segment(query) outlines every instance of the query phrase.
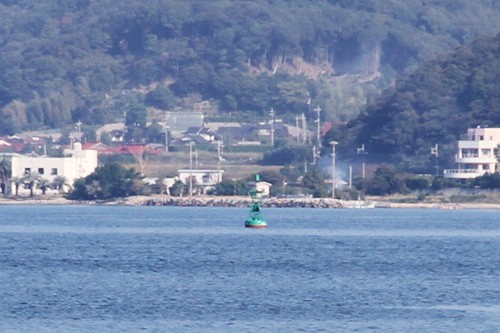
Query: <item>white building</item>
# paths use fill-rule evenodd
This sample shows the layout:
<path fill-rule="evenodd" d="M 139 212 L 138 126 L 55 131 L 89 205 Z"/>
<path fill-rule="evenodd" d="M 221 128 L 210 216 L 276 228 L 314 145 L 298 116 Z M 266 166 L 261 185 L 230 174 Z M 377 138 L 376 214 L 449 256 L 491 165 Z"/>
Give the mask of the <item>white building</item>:
<path fill-rule="evenodd" d="M 30 172 L 37 172 L 42 178 L 52 182 L 57 176 L 65 177 L 70 185 L 72 186 L 77 179 L 85 177 L 94 172 L 98 165 L 97 151 L 93 150 L 81 150 L 81 143 L 74 143 L 74 149 L 65 151 L 67 155 L 66 157 L 26 156 L 12 156 L 11 162 L 12 176 L 21 178 L 26 174 Z M 22 193 L 22 187 L 18 193 Z M 10 188 L 14 189 L 15 185 Z"/>
<path fill-rule="evenodd" d="M 484 128 L 478 127 L 467 130 L 467 140 L 462 140 L 458 141 L 458 152 L 455 157 L 455 161 L 457 164 L 457 168 L 444 170 L 444 177 L 455 179 L 467 179 L 479 177 L 487 173 L 495 173 L 498 163 L 495 157 L 494 151 L 500 143 L 500 128 Z"/>
<path fill-rule="evenodd" d="M 222 174 L 225 172 L 222 170 L 208 170 L 192 169 L 194 170 L 186 169 L 181 169 L 183 170 L 178 170 L 179 174 L 178 178 L 185 184 L 189 184 L 190 177 L 192 177 L 193 183 L 192 181 L 193 187 L 201 187 L 204 194 L 207 190 L 215 188 L 217 184 L 222 181 Z"/>
<path fill-rule="evenodd" d="M 260 192 L 264 198 L 270 196 L 270 190 L 272 186 L 272 184 L 264 181 L 250 181 L 252 182 L 248 182 L 248 183 L 250 190 L 254 190 Z"/>

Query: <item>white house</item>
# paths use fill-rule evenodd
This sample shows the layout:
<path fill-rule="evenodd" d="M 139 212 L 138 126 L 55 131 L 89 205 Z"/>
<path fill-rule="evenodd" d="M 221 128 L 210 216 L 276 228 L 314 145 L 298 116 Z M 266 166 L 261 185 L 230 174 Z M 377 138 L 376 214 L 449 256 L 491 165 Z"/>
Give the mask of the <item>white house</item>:
<path fill-rule="evenodd" d="M 498 163 L 495 157 L 494 151 L 500 143 L 500 128 L 483 128 L 479 127 L 468 129 L 467 134 L 467 140 L 462 140 L 458 141 L 458 152 L 455 157 L 455 161 L 457 165 L 457 169 L 448 169 L 444 170 L 444 177 L 455 179 L 467 179 L 479 177 L 487 173 L 495 173 Z"/>
<path fill-rule="evenodd" d="M 272 186 L 272 184 L 264 181 L 250 181 L 252 182 L 248 182 L 248 183 L 250 190 L 255 190 L 261 192 L 263 197 L 268 197 L 270 194 L 270 189 Z"/>
<path fill-rule="evenodd" d="M 37 172 L 42 178 L 52 182 L 57 176 L 65 177 L 70 185 L 72 186 L 77 179 L 85 177 L 94 172 L 98 165 L 97 151 L 93 150 L 81 150 L 81 143 L 74 143 L 74 150 L 66 150 L 67 157 L 26 156 L 22 155 L 18 156 L 12 156 L 11 163 L 12 177 L 21 177 L 30 172 Z M 19 192 L 22 193 L 21 187 Z"/>
<path fill-rule="evenodd" d="M 222 170 L 210 170 L 192 169 L 194 170 L 186 169 L 178 170 L 179 176 L 178 175 L 179 180 L 185 184 L 189 184 L 189 180 L 192 176 L 193 183 L 193 187 L 201 187 L 204 194 L 207 190 L 215 188 L 216 185 L 222 181 L 222 174 L 225 172 Z"/>

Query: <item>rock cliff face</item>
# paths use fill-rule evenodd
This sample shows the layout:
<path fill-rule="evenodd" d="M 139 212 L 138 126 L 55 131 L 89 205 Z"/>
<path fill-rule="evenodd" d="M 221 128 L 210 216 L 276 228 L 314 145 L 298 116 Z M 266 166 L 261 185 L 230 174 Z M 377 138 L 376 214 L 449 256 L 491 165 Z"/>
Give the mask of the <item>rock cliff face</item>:
<path fill-rule="evenodd" d="M 171 198 L 151 198 L 142 202 L 142 205 L 151 206 L 192 206 L 215 207 L 249 207 L 251 203 L 251 199 L 243 198 Z M 261 206 L 264 207 L 289 207 L 312 208 L 342 208 L 341 204 L 337 199 L 321 198 L 302 198 L 286 199 L 270 198 L 262 201 Z"/>

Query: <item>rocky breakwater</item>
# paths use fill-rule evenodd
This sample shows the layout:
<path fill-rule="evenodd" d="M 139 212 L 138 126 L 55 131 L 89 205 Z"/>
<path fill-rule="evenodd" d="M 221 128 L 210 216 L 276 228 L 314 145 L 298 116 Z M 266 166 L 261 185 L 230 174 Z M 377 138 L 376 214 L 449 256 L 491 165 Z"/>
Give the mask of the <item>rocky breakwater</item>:
<path fill-rule="evenodd" d="M 182 197 L 165 197 L 163 198 L 150 198 L 144 201 L 141 205 L 150 206 L 191 206 L 214 207 L 249 207 L 252 199 L 243 197 L 194 197 L 190 198 Z M 309 208 L 343 208 L 340 202 L 336 199 L 324 198 L 266 198 L 261 203 L 261 207 L 269 207 L 282 208 L 286 207 Z"/>

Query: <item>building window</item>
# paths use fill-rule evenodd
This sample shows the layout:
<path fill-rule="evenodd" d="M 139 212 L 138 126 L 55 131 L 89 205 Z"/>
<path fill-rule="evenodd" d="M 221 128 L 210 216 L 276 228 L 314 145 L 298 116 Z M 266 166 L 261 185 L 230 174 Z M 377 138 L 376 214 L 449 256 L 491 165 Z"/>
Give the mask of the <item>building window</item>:
<path fill-rule="evenodd" d="M 57 175 L 58 173 L 57 172 L 57 168 L 52 168 L 51 173 L 51 175 Z"/>
<path fill-rule="evenodd" d="M 41 175 L 45 174 L 44 173 L 44 168 L 38 168 L 38 173 Z"/>
<path fill-rule="evenodd" d="M 483 166 L 483 170 L 489 170 L 489 165 L 488 164 L 484 164 Z"/>
<path fill-rule="evenodd" d="M 31 168 L 25 168 L 24 174 L 29 174 L 31 172 Z"/>
<path fill-rule="evenodd" d="M 490 150 L 488 149 L 482 149 L 482 155 L 488 157 L 490 157 Z"/>
<path fill-rule="evenodd" d="M 482 136 L 479 136 L 479 140 L 481 141 L 484 140 L 484 136 L 480 135 Z"/>
<path fill-rule="evenodd" d="M 462 157 L 465 158 L 478 157 L 478 149 L 462 149 Z"/>

